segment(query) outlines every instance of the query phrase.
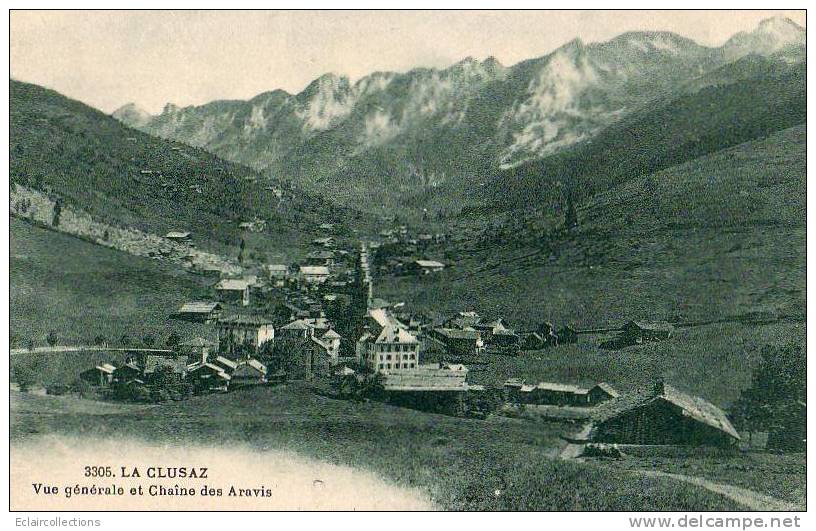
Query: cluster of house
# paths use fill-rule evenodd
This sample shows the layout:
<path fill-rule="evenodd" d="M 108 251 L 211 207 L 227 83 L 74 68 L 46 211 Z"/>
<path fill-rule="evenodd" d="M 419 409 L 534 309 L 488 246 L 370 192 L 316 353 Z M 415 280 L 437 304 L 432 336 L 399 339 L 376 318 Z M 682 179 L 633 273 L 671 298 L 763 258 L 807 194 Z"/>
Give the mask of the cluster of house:
<path fill-rule="evenodd" d="M 579 407 L 594 406 L 611 399 L 619 397 L 619 393 L 607 383 L 602 382 L 588 388 L 575 385 L 549 382 L 540 382 L 536 384 L 528 384 L 518 378 L 510 378 L 504 384 L 505 398 L 509 403 L 540 405 L 573 406 Z"/>
<path fill-rule="evenodd" d="M 338 249 L 331 223 L 320 226 L 328 234 L 313 241 L 314 250 L 299 265 L 269 264 L 238 278 L 223 278 L 214 286 L 218 301 L 190 301 L 177 310 L 173 317 L 215 325 L 217 343 L 199 337 L 181 344 L 172 351 L 153 351 L 130 357 L 121 365 L 102 364 L 83 373 L 82 378 L 104 385 L 155 384 L 157 379 L 189 382 L 197 392 L 221 391 L 283 379 L 309 379 L 333 374 L 356 375 L 356 370 L 381 376 L 383 392 L 395 402 L 413 406 L 426 403 L 462 405 L 463 397 L 486 389 L 468 382 L 468 367 L 457 363 L 423 363 L 421 357 L 426 349 L 440 347 L 447 358 L 477 355 L 485 351 L 518 352 L 577 342 L 579 331 L 567 326 L 557 330 L 548 322 L 531 332 L 515 331 L 502 318 L 486 319 L 473 311 L 463 311 L 437 324 L 373 296 L 370 253 L 382 245 L 413 245 L 438 240 L 441 235 L 410 237 L 406 226 L 382 233 L 385 243 L 361 243 L 357 277 L 343 267 L 351 256 L 349 249 Z M 638 444 L 689 444 L 714 441 L 717 445 L 739 438 L 722 411 L 701 399 L 684 394 L 662 383 L 649 393 L 619 393 L 603 381 L 591 387 L 549 382 L 527 383 L 513 377 L 503 385 L 503 400 L 509 403 L 583 407 L 592 410 L 590 440 Z M 340 346 L 343 339 L 326 315 L 323 305 L 345 296 L 344 291 L 358 278 L 367 306 L 360 336 L 356 339 L 354 358 L 342 358 Z M 254 292 L 272 289 L 285 294 L 284 310 L 274 319 L 261 315 L 225 314 L 227 308 L 251 306 Z M 617 329 L 617 341 L 631 343 L 662 340 L 672 336 L 671 324 L 632 321 Z M 265 346 L 284 342 L 290 354 L 272 375 L 259 354 Z M 436 272 L 445 267 L 442 263 L 412 258 L 413 271 Z M 189 238 L 189 234 L 177 234 L 178 242 Z"/>
<path fill-rule="evenodd" d="M 185 382 L 190 384 L 191 391 L 197 392 L 224 391 L 230 388 L 267 383 L 267 367 L 259 361 L 250 357 L 238 360 L 234 360 L 218 354 L 216 344 L 203 338 L 198 337 L 182 343 L 172 350 L 150 349 L 135 350 L 128 353 L 123 363 L 117 366 L 109 363 L 103 363 L 80 373 L 80 378 L 93 385 L 117 388 L 140 386 L 169 388 Z"/>
<path fill-rule="evenodd" d="M 428 336 L 432 341 L 446 350 L 448 354 L 462 356 L 476 355 L 489 350 L 508 353 L 539 350 L 565 344 L 577 343 L 579 334 L 602 334 L 615 333 L 614 337 L 602 343 L 602 347 L 621 348 L 646 342 L 661 341 L 672 337 L 674 326 L 666 322 L 630 321 L 618 328 L 591 329 L 579 330 L 567 324 L 556 330 L 552 323 L 544 322 L 535 331 L 519 331 L 509 327 L 502 318 L 486 320 L 473 311 L 465 311 L 458 313 L 431 330 Z"/>
<path fill-rule="evenodd" d="M 458 314 L 444 321 L 441 326 L 435 328 L 428 334 L 431 340 L 443 346 L 450 355 L 468 355 L 481 353 L 488 349 L 514 349 L 520 347 L 522 340 L 521 335 L 511 328 L 507 327 L 502 318 L 490 320 L 483 319 L 479 314 L 473 311 L 458 312 Z"/>
<path fill-rule="evenodd" d="M 393 228 L 380 231 L 379 238 L 369 244 L 371 250 L 375 257 L 374 261 L 377 265 L 378 272 L 388 274 L 422 275 L 434 273 L 444 270 L 447 265 L 442 262 L 427 258 L 428 248 L 433 243 L 444 243 L 448 237 L 442 233 L 431 234 L 427 233 L 414 234 L 408 226 L 400 225 Z"/>

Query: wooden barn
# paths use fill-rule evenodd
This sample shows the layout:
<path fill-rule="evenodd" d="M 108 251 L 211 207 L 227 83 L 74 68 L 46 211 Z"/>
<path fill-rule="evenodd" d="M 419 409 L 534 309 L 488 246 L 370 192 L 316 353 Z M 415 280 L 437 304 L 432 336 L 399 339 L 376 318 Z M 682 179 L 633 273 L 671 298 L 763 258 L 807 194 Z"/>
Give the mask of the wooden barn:
<path fill-rule="evenodd" d="M 227 391 L 231 378 L 230 374 L 224 370 L 222 366 L 212 363 L 196 363 L 188 368 L 188 378 L 192 381 L 195 392 L 200 393 L 218 391 Z"/>
<path fill-rule="evenodd" d="M 667 322 L 646 322 L 633 320 L 626 323 L 621 328 L 619 339 L 631 344 L 638 344 L 651 341 L 661 341 L 670 338 L 674 331 L 674 326 Z"/>
<path fill-rule="evenodd" d="M 592 441 L 623 444 L 652 445 L 729 446 L 739 441 L 740 437 L 722 410 L 701 398 L 691 396 L 659 381 L 650 389 L 622 395 L 601 405 L 595 410 L 592 420 L 593 424 L 589 437 Z"/>
<path fill-rule="evenodd" d="M 235 388 L 242 387 L 265 384 L 267 381 L 267 367 L 262 363 L 255 359 L 242 360 L 233 371 L 231 375 L 231 380 L 230 387 Z"/>
<path fill-rule="evenodd" d="M 440 328 L 436 328 L 430 333 L 430 338 L 444 347 L 447 354 L 454 355 L 467 356 L 477 354 L 484 351 L 484 343 L 481 338 L 481 334 L 478 330 L 470 329 Z"/>
<path fill-rule="evenodd" d="M 114 373 L 116 369 L 114 366 L 108 363 L 103 363 L 80 373 L 80 378 L 85 381 L 93 385 L 104 386 L 109 385 L 112 381 Z"/>
<path fill-rule="evenodd" d="M 171 315 L 171 318 L 193 322 L 210 323 L 218 319 L 223 311 L 223 304 L 216 302 L 198 301 L 184 303 L 175 313 Z"/>

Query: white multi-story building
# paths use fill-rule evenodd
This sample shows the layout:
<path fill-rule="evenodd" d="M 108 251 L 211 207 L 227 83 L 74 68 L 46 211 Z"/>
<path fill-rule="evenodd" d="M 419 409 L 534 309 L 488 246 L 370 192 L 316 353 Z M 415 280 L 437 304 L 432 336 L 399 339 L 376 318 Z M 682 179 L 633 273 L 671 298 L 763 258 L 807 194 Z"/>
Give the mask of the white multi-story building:
<path fill-rule="evenodd" d="M 357 356 L 372 372 L 399 371 L 417 369 L 419 362 L 419 342 L 416 337 L 407 330 L 407 326 L 399 321 L 385 309 L 369 310 L 367 317 L 367 330 L 357 343 Z"/>

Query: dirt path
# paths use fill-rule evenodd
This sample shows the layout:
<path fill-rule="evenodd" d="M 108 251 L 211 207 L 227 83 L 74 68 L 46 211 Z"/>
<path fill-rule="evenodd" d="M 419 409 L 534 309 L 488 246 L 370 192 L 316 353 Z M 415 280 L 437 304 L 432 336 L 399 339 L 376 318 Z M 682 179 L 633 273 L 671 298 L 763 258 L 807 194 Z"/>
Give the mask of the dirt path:
<path fill-rule="evenodd" d="M 33 349 L 21 348 L 10 349 L 10 355 L 17 355 L 29 353 L 37 354 L 42 353 L 63 353 L 72 352 L 95 351 L 99 351 L 144 352 L 168 353 L 173 351 L 166 349 L 140 348 L 105 347 L 103 346 L 41 346 Z"/>
<path fill-rule="evenodd" d="M 720 494 L 754 511 L 791 511 L 804 509 L 795 504 L 777 499 L 745 488 L 724 484 L 717 483 L 703 478 L 678 474 L 655 471 L 641 471 L 643 475 L 650 477 L 668 477 L 704 488 L 712 492 Z"/>

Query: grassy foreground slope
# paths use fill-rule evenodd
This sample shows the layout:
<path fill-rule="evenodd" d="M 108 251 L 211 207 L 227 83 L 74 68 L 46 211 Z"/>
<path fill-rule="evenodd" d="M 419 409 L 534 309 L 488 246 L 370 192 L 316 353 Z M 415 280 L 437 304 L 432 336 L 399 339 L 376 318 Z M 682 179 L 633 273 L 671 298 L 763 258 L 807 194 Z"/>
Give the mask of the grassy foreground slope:
<path fill-rule="evenodd" d="M 167 320 L 167 316 L 184 301 L 206 293 L 205 279 L 150 259 L 137 257 L 86 242 L 76 238 L 34 226 L 13 217 L 10 222 L 10 327 L 13 345 L 24 346 L 30 339 L 37 345 L 44 345 L 48 332 L 55 331 L 59 344 L 90 344 L 99 335 L 116 342 L 124 333 L 136 340 L 149 333 L 159 341 L 175 329 L 182 338 L 204 332 L 195 325 Z"/>
<path fill-rule="evenodd" d="M 738 504 L 699 488 L 663 478 L 650 478 L 628 471 L 611 472 L 603 466 L 562 461 L 556 456 L 563 443 L 557 438 L 569 428 L 563 425 L 498 418 L 482 421 L 441 416 L 388 406 L 375 402 L 360 404 L 324 398 L 299 385 L 293 384 L 284 387 L 254 389 L 125 412 L 94 414 L 65 412 L 59 415 L 27 414 L 18 407 L 12 412 L 11 427 L 12 442 L 51 433 L 85 436 L 92 438 L 132 438 L 182 446 L 187 443 L 220 446 L 238 442 L 259 449 L 287 449 L 328 462 L 372 471 L 402 486 L 423 488 L 440 508 L 456 510 L 726 510 L 743 509 Z M 28 399 L 15 394 L 11 402 Z M 27 400 L 27 410 L 36 406 Z"/>

